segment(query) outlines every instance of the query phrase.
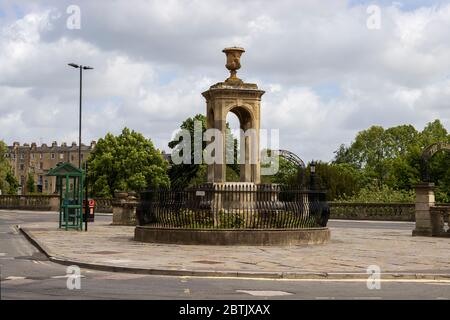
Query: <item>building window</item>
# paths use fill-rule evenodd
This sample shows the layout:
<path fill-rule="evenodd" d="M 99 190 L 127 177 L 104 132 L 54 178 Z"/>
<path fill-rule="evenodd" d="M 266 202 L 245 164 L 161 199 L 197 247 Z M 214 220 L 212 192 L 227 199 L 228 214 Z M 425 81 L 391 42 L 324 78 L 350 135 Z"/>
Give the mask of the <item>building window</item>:
<path fill-rule="evenodd" d="M 42 153 L 39 155 L 40 159 L 42 159 L 43 158 L 43 154 Z"/>
<path fill-rule="evenodd" d="M 23 176 L 21 176 L 20 180 L 21 186 L 24 186 L 25 184 L 25 177 Z"/>
<path fill-rule="evenodd" d="M 39 175 L 38 180 L 38 185 L 42 185 L 43 181 L 43 176 L 41 175 Z"/>
<path fill-rule="evenodd" d="M 22 152 L 20 155 L 20 159 L 24 159 L 24 154 Z"/>
<path fill-rule="evenodd" d="M 74 159 L 74 155 L 71 155 L 71 160 L 73 163 Z"/>
<path fill-rule="evenodd" d="M 53 153 L 51 153 L 51 159 L 55 159 L 55 154 Z"/>
<path fill-rule="evenodd" d="M 35 160 L 33 159 L 35 159 L 35 154 L 33 152 L 31 155 L 31 159 Z"/>
<path fill-rule="evenodd" d="M 60 155 L 60 160 L 63 160 L 64 159 L 64 155 L 65 154 L 61 153 L 60 153 L 59 157 Z"/>
<path fill-rule="evenodd" d="M 23 171 L 24 169 L 24 164 L 20 164 L 20 171 Z"/>
<path fill-rule="evenodd" d="M 15 154 L 12 154 L 12 158 L 15 159 L 16 158 Z"/>
<path fill-rule="evenodd" d="M 44 190 L 48 190 L 48 180 L 46 179 L 45 181 Z"/>
<path fill-rule="evenodd" d="M 39 169 L 43 169 L 43 162 L 40 162 L 39 165 Z"/>

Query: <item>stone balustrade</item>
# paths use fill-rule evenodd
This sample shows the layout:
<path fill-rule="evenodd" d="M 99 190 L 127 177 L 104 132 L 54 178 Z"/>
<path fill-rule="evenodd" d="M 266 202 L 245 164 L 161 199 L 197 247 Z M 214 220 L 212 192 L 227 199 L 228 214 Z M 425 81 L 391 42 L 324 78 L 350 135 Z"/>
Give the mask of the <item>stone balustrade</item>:
<path fill-rule="evenodd" d="M 47 211 L 59 211 L 59 195 L 0 195 L 0 209 L 19 210 Z M 104 198 L 95 198 L 96 207 L 95 208 L 95 212 L 106 213 L 112 213 L 112 199 Z"/>
<path fill-rule="evenodd" d="M 0 209 L 23 210 L 49 211 L 59 211 L 59 195 L 0 195 Z"/>

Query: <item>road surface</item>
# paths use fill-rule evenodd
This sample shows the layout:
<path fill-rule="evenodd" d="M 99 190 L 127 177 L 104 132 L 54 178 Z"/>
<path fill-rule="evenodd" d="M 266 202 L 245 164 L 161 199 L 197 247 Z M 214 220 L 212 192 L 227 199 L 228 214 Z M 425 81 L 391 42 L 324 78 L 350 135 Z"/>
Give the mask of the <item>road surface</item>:
<path fill-rule="evenodd" d="M 96 271 L 81 268 L 80 289 L 68 290 L 67 267 L 51 262 L 22 236 L 14 226 L 30 222 L 58 220 L 56 213 L 0 211 L 0 239 L 1 299 L 222 299 L 226 300 L 243 299 L 315 299 L 323 300 L 336 299 L 450 299 L 450 281 L 417 281 L 410 280 L 398 281 L 382 281 L 380 289 L 368 290 L 366 280 L 348 280 L 344 281 L 330 280 L 283 280 L 220 278 L 177 277 L 142 275 Z M 330 221 L 331 227 L 397 228 L 412 228 L 412 223 L 380 222 Z M 96 219 L 111 219 L 111 216 L 97 216 Z"/>

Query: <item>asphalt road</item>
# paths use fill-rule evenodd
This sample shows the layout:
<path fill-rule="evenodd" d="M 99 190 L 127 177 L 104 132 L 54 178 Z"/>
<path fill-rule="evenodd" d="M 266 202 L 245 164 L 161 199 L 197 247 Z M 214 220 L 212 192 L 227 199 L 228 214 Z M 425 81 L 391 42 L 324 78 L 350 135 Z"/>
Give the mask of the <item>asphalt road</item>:
<path fill-rule="evenodd" d="M 81 268 L 80 289 L 68 290 L 67 285 L 67 267 L 49 261 L 16 230 L 15 225 L 30 222 L 57 220 L 56 214 L 0 211 L 0 237 L 1 299 L 223 299 L 227 300 L 242 299 L 318 299 L 322 300 L 341 299 L 450 299 L 450 281 L 415 281 L 411 280 L 401 281 L 382 281 L 380 289 L 369 290 L 365 280 L 338 281 L 308 280 L 277 280 L 255 279 L 177 277 L 140 275 L 121 273 L 103 272 Z M 330 227 L 356 227 L 361 226 L 373 228 L 412 228 L 410 223 L 330 221 Z M 95 219 L 111 219 L 111 217 L 99 217 Z"/>

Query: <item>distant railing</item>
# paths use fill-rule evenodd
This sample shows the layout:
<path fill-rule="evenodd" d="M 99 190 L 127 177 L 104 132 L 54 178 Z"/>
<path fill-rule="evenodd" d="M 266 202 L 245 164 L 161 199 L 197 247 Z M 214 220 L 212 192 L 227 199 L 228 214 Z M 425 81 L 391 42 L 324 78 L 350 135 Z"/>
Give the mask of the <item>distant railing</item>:
<path fill-rule="evenodd" d="M 330 210 L 330 218 L 333 219 L 367 220 L 383 220 L 406 221 L 415 221 L 415 203 L 353 203 L 333 202 L 329 202 Z"/>
<path fill-rule="evenodd" d="M 160 189 L 142 192 L 140 196 L 140 203 L 136 212 L 139 225 L 144 225 L 161 228 L 210 229 L 287 229 L 325 227 L 328 220 L 329 211 L 325 199 L 325 193 L 300 190 L 288 186 L 241 184 L 228 184 L 204 185 L 182 190 Z"/>

